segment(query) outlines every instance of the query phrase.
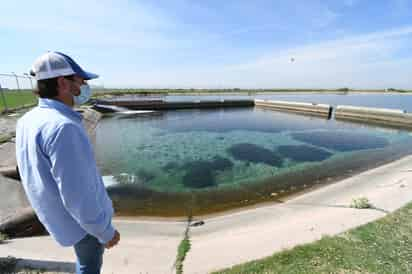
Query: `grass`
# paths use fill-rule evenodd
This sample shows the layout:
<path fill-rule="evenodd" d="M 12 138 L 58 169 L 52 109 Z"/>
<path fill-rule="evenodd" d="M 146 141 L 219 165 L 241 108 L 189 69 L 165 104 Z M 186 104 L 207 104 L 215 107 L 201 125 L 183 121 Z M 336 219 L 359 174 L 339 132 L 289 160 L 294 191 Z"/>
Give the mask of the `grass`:
<path fill-rule="evenodd" d="M 50 272 L 44 269 L 25 268 L 24 268 L 20 269 L 16 269 L 14 270 L 16 271 L 11 273 L 26 274 L 63 274 L 63 273 L 59 271 L 60 272 Z"/>
<path fill-rule="evenodd" d="M 22 90 L 20 91 L 3 91 L 4 96 L 4 100 L 6 101 L 7 109 L 10 109 L 8 110 L 19 108 L 28 105 L 32 105 L 37 103 L 37 96 L 34 94 L 29 90 Z M 3 97 L 0 92 L 0 113 L 4 111 L 6 107 L 4 104 Z"/>
<path fill-rule="evenodd" d="M 4 234 L 0 233 L 0 244 L 1 244 L 6 240 L 8 239 L 8 236 Z"/>
<path fill-rule="evenodd" d="M 188 234 L 188 230 L 187 230 L 184 238 L 180 243 L 178 247 L 178 249 L 176 261 L 175 265 L 176 267 L 176 273 L 178 274 L 182 274 L 183 272 L 183 263 L 187 253 L 189 252 L 191 245 L 190 240 Z"/>
<path fill-rule="evenodd" d="M 15 137 L 15 133 L 10 133 L 4 134 L 0 133 L 0 144 L 2 144 L 8 142 Z"/>
<path fill-rule="evenodd" d="M 12 257 L 8 257 L 4 258 L 0 257 L 0 273 L 15 273 L 15 271 L 16 265 L 18 260 L 17 259 Z"/>
<path fill-rule="evenodd" d="M 352 199 L 352 201 L 350 205 L 351 208 L 361 209 L 365 209 L 372 208 L 372 205 L 368 199 L 369 198 L 363 197 L 359 197 L 361 198 L 356 198 Z"/>
<path fill-rule="evenodd" d="M 319 241 L 309 244 L 298 246 L 292 249 L 277 253 L 270 257 L 236 266 L 230 269 L 223 270 L 215 273 L 227 274 L 232 273 L 280 273 L 284 274 L 291 273 L 401 273 L 412 273 L 412 202 L 410 204 L 399 210 L 381 219 L 376 221 L 351 230 L 333 237 L 324 237 Z"/>
<path fill-rule="evenodd" d="M 360 91 L 367 92 L 385 92 L 385 90 L 356 90 L 347 88 L 331 89 L 242 89 L 238 88 L 218 89 L 169 89 L 164 89 L 94 89 L 94 94 L 93 98 L 97 98 L 105 96 L 116 95 L 130 95 L 134 94 L 145 95 L 157 95 L 180 94 L 188 94 L 229 93 L 231 92 L 236 93 L 249 93 L 247 94 L 270 92 L 320 92 L 318 93 L 327 92 L 356 92 Z M 37 104 L 37 96 L 31 92 L 31 90 L 7 90 L 3 92 L 8 110 L 10 110 L 26 106 Z M 3 98 L 0 92 L 0 113 L 4 111 L 6 106 L 4 104 Z M 412 90 L 401 90 L 391 89 L 392 92 L 408 93 L 412 91 Z"/>

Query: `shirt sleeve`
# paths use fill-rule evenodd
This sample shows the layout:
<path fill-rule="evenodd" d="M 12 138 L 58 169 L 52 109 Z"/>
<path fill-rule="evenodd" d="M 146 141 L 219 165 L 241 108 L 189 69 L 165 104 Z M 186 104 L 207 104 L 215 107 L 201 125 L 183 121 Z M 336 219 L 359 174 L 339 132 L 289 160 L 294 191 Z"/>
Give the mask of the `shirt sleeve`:
<path fill-rule="evenodd" d="M 101 183 L 97 169 L 93 152 L 87 136 L 82 128 L 74 124 L 67 123 L 59 127 L 55 136 L 49 143 L 47 147 L 48 153 L 51 163 L 51 172 L 57 184 L 60 196 L 65 207 L 71 215 L 85 231 L 94 236 L 104 245 L 113 238 L 115 232 L 111 222 L 113 211 L 112 204 L 104 187 L 98 187 L 97 183 Z"/>

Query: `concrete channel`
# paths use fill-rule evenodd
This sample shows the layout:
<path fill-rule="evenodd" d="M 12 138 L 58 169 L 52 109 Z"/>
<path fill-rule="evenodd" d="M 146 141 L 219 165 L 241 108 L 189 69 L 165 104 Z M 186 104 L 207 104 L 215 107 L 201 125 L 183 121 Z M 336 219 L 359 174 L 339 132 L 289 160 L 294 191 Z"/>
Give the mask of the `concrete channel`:
<path fill-rule="evenodd" d="M 347 106 L 341 105 L 336 107 L 335 115 L 335 119 L 340 120 L 347 120 L 368 123 L 378 124 L 384 126 L 392 126 L 401 127 L 412 128 L 412 113 L 409 113 L 403 110 L 392 109 L 378 108 L 363 107 Z"/>
<path fill-rule="evenodd" d="M 305 114 L 330 118 L 332 114 L 332 106 L 325 104 L 308 103 L 300 102 L 282 101 L 262 100 L 256 99 L 254 102 L 256 107 L 260 107 L 274 109 L 274 110 L 291 112 Z"/>
<path fill-rule="evenodd" d="M 199 101 L 201 100 L 187 102 L 183 101 L 175 102 L 171 102 L 160 100 L 131 100 L 123 101 L 99 100 L 97 101 L 98 105 L 108 105 L 129 108 L 127 109 L 134 110 L 163 110 L 186 109 L 194 109 L 230 107 L 253 107 L 255 104 L 253 100 L 225 100 L 221 100 L 207 101 Z"/>
<path fill-rule="evenodd" d="M 245 223 L 250 224 L 249 217 L 255 225 L 258 213 L 245 211 L 236 215 L 232 215 L 223 218 L 208 220 L 209 225 L 192 231 L 193 249 L 185 262 L 188 273 L 197 273 L 200 261 L 204 271 L 208 271 L 269 255 L 274 252 L 274 247 L 269 244 L 264 252 L 256 252 L 252 245 L 256 245 L 255 241 L 240 241 L 236 238 L 224 237 L 226 242 L 222 241 L 221 235 L 233 235 L 233 228 L 239 231 L 238 235 L 247 235 L 246 238 L 250 238 L 250 228 Z M 5 165 L 0 164 L 0 193 L 9 193 L 0 202 L 0 231 L 9 235 L 13 238 L 25 237 L 37 235 L 44 235 L 46 231 L 31 208 L 18 181 L 18 173 L 14 159 L 13 163 Z M 171 102 L 157 101 L 123 101 L 99 102 L 99 104 L 123 107 L 134 110 L 164 110 L 196 108 L 251 107 L 257 107 L 305 115 L 311 115 L 331 119 L 333 112 L 333 107 L 326 104 L 264 100 L 219 100 L 217 101 Z M 384 126 L 392 126 L 412 128 L 412 114 L 401 110 L 347 106 L 337 106 L 334 117 L 338 120 L 348 120 L 363 123 L 372 123 Z M 169 266 L 174 254 L 181 236 L 180 231 L 185 227 L 187 237 L 189 233 L 190 220 L 187 224 L 182 223 L 172 224 L 170 231 L 154 235 L 147 242 L 146 249 L 153 248 L 153 241 L 167 242 L 167 260 L 162 264 Z M 261 221 L 260 225 L 253 229 L 261 242 L 282 242 L 278 239 L 274 240 L 272 235 L 282 235 L 282 233 L 273 233 L 273 227 L 282 227 L 278 224 L 271 226 L 274 221 L 267 222 L 268 210 L 263 208 L 259 209 Z M 84 124 L 91 141 L 95 144 L 95 129 L 103 114 L 89 108 L 80 110 L 84 118 Z M 131 230 L 128 244 L 136 242 L 134 238 L 137 234 L 136 229 L 147 224 L 117 221 L 116 225 L 123 227 L 126 235 Z M 315 240 L 313 230 L 314 224 L 310 223 L 306 225 L 311 228 L 304 239 L 299 241 L 309 242 Z M 326 214 L 326 222 L 340 229 L 330 228 L 330 232 L 336 233 L 343 230 L 342 225 L 336 221 L 331 223 Z M 293 216 L 298 220 L 310 220 L 301 215 L 288 212 L 287 216 Z M 289 204 L 284 208 L 278 206 L 269 212 L 277 210 L 281 212 L 291 209 Z M 156 223 L 144 230 L 151 232 L 161 227 Z M 216 252 L 217 256 L 214 260 L 205 259 L 204 253 L 213 256 Z M 234 246 L 242 252 L 230 252 L 226 247 Z M 367 221 L 381 216 L 374 212 Z M 126 258 L 125 268 L 129 263 L 129 257 Z M 215 250 L 224 250 L 223 255 Z M 39 238 L 41 244 L 48 243 Z M 225 230 L 226 226 L 230 228 L 230 233 Z M 325 232 L 319 228 L 319 235 Z M 341 186 L 333 184 L 333 189 Z M 164 268 L 158 273 L 166 273 Z M 154 263 L 148 263 L 152 269 Z M 269 233 L 262 233 L 263 228 Z M 359 225 L 364 221 L 352 224 Z M 360 182 L 368 182 L 361 178 Z M 336 212 L 330 216 L 337 216 Z M 334 191 L 339 194 L 343 191 Z M 376 199 L 377 202 L 385 199 Z M 287 232 L 290 227 L 284 228 Z M 242 223 L 242 218 L 247 220 Z M 162 245 L 161 250 L 166 250 Z M 23 250 L 19 246 L 17 250 Z M 354 195 L 350 194 L 348 199 Z M 15 146 L 11 142 L 10 146 Z M 320 199 L 315 199 L 318 203 Z M 326 209 L 321 209 L 323 213 Z M 278 216 L 274 220 L 279 220 Z M 133 230 L 129 227 L 133 225 Z M 20 241 L 16 241 L 17 246 Z M 219 237 L 214 236 L 218 233 Z"/>
<path fill-rule="evenodd" d="M 258 107 L 272 109 L 278 111 L 283 111 L 306 115 L 312 115 L 322 117 L 329 119 L 332 117 L 333 107 L 329 105 L 325 104 L 283 101 L 261 100 L 228 100 L 206 101 L 182 102 L 166 102 L 161 100 L 143 101 L 98 101 L 100 105 L 118 106 L 136 110 L 162 110 L 175 109 L 198 108 L 242 107 Z M 394 126 L 412 128 L 412 114 L 401 110 L 347 106 L 337 106 L 335 113 L 335 118 L 339 120 L 348 120 L 357 121 L 363 123 L 372 123 L 384 126 Z M 21 214 L 16 214 L 13 218 L 5 220 L 0 217 L 0 232 L 17 230 L 20 236 L 27 236 L 39 229 L 26 229 L 31 226 L 27 224 L 27 218 L 32 220 L 32 225 L 37 228 L 39 224 L 29 208 L 24 208 Z M 85 108 L 80 110 L 84 118 L 84 125 L 93 144 L 95 137 L 95 129 L 103 114 L 90 108 Z M 0 175 L 14 179 L 19 179 L 18 173 L 14 159 L 13 164 L 5 165 L 0 164 Z M 21 227 L 21 223 L 25 224 Z M 26 221 L 22 222 L 23 218 Z"/>

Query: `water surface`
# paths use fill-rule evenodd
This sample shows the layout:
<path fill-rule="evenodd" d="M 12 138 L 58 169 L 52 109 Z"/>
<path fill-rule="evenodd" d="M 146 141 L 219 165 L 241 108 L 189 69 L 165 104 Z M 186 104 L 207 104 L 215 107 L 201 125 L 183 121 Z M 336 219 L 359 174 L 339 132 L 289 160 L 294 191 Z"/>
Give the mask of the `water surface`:
<path fill-rule="evenodd" d="M 412 139 L 409 132 L 395 129 L 387 129 L 313 117 L 284 113 L 251 107 L 230 109 L 164 111 L 146 115 L 136 116 L 119 115 L 103 119 L 99 124 L 97 130 L 97 160 L 104 176 L 111 179 L 109 190 L 119 214 L 138 215 L 174 216 L 192 214 L 203 214 L 278 199 L 285 195 L 321 183 L 330 182 L 331 178 L 340 178 L 412 152 Z"/>

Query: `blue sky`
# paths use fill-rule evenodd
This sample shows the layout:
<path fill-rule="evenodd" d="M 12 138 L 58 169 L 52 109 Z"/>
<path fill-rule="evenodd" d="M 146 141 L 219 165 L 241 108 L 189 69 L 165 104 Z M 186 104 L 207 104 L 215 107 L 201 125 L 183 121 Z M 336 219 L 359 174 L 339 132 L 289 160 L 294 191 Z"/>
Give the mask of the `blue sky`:
<path fill-rule="evenodd" d="M 342 87 L 361 88 L 412 88 L 412 0 L 300 0 L 268 1 L 216 0 L 198 1 L 174 0 L 162 1 L 112 0 L 90 1 L 85 0 L 57 1 L 16 1 L 2 1 L 0 21 L 1 52 L 0 73 L 27 72 L 35 58 L 49 50 L 61 51 L 70 55 L 85 68 L 102 76 L 93 83 L 110 87 L 136 87 L 153 88 L 160 87 L 183 88 L 336 88 Z"/>

